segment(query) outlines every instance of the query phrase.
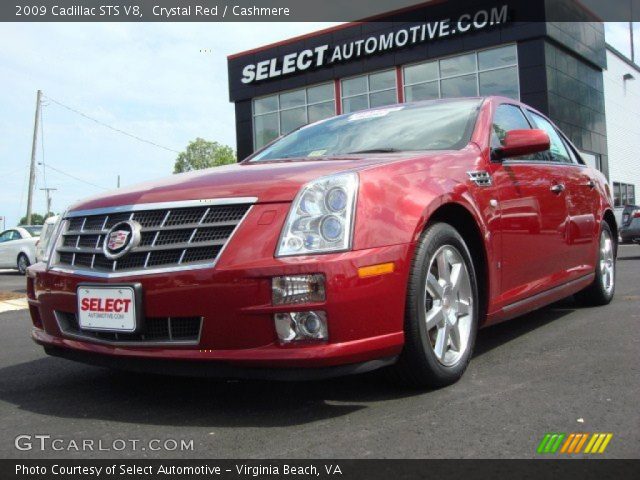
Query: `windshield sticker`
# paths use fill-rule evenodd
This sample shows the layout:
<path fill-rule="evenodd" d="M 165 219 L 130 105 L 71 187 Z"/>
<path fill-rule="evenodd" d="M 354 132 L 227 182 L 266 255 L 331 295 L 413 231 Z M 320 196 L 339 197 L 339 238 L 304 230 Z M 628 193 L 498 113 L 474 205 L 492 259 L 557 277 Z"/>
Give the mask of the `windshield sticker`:
<path fill-rule="evenodd" d="M 383 117 L 387 115 L 392 112 L 398 111 L 404 109 L 404 106 L 391 107 L 393 108 L 371 110 L 362 112 L 355 113 L 349 116 L 348 119 L 349 122 L 372 118 L 378 118 Z"/>
<path fill-rule="evenodd" d="M 312 151 L 307 154 L 307 157 L 316 157 L 321 156 L 325 154 L 327 150 L 325 149 L 321 149 L 323 150 L 316 150 Z"/>

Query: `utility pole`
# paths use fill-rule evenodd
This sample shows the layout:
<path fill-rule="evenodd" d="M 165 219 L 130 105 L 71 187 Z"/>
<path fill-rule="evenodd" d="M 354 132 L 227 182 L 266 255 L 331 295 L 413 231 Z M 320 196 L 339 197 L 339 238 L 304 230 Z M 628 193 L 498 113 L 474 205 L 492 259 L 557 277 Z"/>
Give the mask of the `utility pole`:
<path fill-rule="evenodd" d="M 39 189 L 46 192 L 47 211 L 45 214 L 45 218 L 50 212 L 51 214 L 51 191 L 55 191 L 58 189 L 49 187 L 47 188 L 41 188 Z"/>
<path fill-rule="evenodd" d="M 28 198 L 27 203 L 26 224 L 31 225 L 32 208 L 33 200 L 33 191 L 35 184 L 35 168 L 36 160 L 37 140 L 37 136 L 39 128 L 41 102 L 42 90 L 37 90 L 37 98 L 35 115 L 33 139 L 31 156 L 29 180 Z"/>
<path fill-rule="evenodd" d="M 117 187 L 119 190 L 120 186 L 120 175 L 118 175 L 117 178 Z"/>

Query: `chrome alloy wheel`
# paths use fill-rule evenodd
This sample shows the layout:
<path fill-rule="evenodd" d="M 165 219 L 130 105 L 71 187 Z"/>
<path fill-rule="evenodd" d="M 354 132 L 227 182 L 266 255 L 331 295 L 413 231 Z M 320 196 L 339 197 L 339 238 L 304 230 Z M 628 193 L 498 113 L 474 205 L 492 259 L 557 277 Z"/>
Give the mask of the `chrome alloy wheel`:
<path fill-rule="evenodd" d="M 613 241 L 609 232 L 605 230 L 603 230 L 600 237 L 600 273 L 602 277 L 602 285 L 607 295 L 611 294 L 615 285 L 615 272 L 614 249 Z"/>
<path fill-rule="evenodd" d="M 456 248 L 450 245 L 444 245 L 437 250 L 430 261 L 425 290 L 426 323 L 428 339 L 437 359 L 442 365 L 450 367 L 457 364 L 469 346 L 469 341 L 474 310 L 472 306 L 473 299 L 470 275 L 462 256 Z"/>

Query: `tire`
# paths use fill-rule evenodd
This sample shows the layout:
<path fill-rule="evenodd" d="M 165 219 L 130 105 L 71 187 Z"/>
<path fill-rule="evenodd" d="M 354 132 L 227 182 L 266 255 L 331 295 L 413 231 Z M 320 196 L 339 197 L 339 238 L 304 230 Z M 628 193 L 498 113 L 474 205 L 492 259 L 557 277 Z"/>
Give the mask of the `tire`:
<path fill-rule="evenodd" d="M 24 253 L 20 253 L 18 256 L 17 261 L 17 268 L 20 274 L 25 275 L 26 275 L 26 271 L 30 264 L 28 257 Z"/>
<path fill-rule="evenodd" d="M 601 306 L 609 304 L 613 298 L 615 293 L 616 271 L 616 260 L 617 246 L 611 229 L 607 222 L 602 221 L 598 247 L 598 256 L 596 260 L 595 278 L 592 284 L 583 290 L 577 293 L 574 297 L 580 304 L 588 306 Z"/>
<path fill-rule="evenodd" d="M 479 300 L 476 274 L 469 250 L 457 230 L 447 223 L 435 223 L 427 228 L 420 238 L 414 256 L 408 281 L 405 314 L 405 345 L 397 364 L 392 367 L 390 374 L 405 385 L 416 387 L 442 387 L 456 382 L 463 374 L 471 358 L 476 336 L 479 311 Z M 452 284 L 458 279 L 457 286 Z"/>

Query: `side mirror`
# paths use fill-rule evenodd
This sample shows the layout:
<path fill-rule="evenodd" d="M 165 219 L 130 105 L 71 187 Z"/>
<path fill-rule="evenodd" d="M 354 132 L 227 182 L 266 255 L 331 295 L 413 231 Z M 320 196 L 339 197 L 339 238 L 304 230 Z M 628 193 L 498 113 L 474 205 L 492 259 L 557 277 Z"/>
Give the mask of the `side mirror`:
<path fill-rule="evenodd" d="M 502 146 L 492 150 L 492 158 L 496 160 L 502 160 L 502 159 L 516 156 L 527 155 L 549 150 L 550 146 L 550 140 L 548 135 L 544 130 L 538 129 L 524 129 L 522 130 L 511 130 L 507 131 Z"/>

